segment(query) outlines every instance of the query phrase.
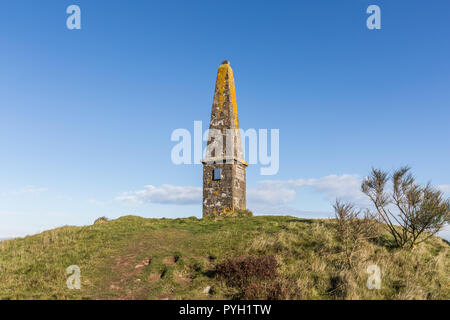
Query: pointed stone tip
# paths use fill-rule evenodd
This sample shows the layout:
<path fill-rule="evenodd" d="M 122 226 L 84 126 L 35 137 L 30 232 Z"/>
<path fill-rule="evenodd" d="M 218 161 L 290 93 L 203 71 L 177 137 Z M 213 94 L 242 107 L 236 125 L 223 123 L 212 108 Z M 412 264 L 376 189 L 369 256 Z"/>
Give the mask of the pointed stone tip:
<path fill-rule="evenodd" d="M 225 61 L 222 61 L 221 65 L 226 65 L 226 64 L 230 65 L 230 62 L 227 60 L 223 60 Z"/>

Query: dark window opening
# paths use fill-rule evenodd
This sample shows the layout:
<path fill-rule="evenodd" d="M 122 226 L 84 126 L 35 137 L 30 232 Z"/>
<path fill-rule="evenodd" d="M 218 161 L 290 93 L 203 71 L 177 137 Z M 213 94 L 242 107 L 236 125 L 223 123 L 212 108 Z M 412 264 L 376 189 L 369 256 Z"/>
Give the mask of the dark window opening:
<path fill-rule="evenodd" d="M 213 170 L 213 180 L 218 181 L 216 180 L 221 180 L 222 176 L 221 178 L 221 169 L 219 168 L 217 168 Z"/>

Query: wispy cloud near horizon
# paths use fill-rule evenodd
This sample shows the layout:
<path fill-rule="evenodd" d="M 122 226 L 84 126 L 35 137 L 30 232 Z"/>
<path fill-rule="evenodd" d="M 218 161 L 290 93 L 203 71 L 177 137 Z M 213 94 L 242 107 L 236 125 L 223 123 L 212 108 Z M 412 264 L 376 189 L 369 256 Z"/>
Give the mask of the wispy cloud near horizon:
<path fill-rule="evenodd" d="M 359 204 L 366 204 L 367 201 L 360 189 L 362 178 L 356 174 L 344 174 L 342 175 L 330 175 L 319 178 L 287 180 L 266 180 L 258 182 L 256 186 L 248 191 L 250 201 L 256 200 L 273 204 L 285 204 L 293 201 L 296 196 L 296 190 L 304 188 L 311 188 L 316 192 L 323 195 L 332 202 L 337 198 Z"/>
<path fill-rule="evenodd" d="M 288 180 L 266 180 L 258 182 L 255 186 L 248 188 L 247 193 L 247 197 L 249 204 L 259 206 L 280 207 L 285 207 L 296 200 L 297 193 L 296 190 L 303 188 L 311 188 L 316 192 L 324 195 L 331 203 L 337 198 L 358 203 L 365 203 L 365 199 L 363 194 L 360 190 L 361 179 L 360 175 L 344 174 L 342 175 L 331 175 L 320 178 Z M 194 186 L 176 186 L 168 184 L 159 186 L 147 185 L 143 189 L 136 191 L 126 192 L 114 199 L 118 201 L 124 201 L 139 204 L 149 203 L 182 205 L 201 204 L 202 198 L 202 188 Z"/>
<path fill-rule="evenodd" d="M 202 187 L 186 186 L 176 186 L 168 184 L 165 184 L 159 187 L 151 185 L 144 186 L 144 189 L 125 193 L 120 196 L 116 197 L 116 200 L 130 202 L 138 204 L 149 203 L 182 205 L 197 204 L 201 203 L 202 191 Z"/>
<path fill-rule="evenodd" d="M 448 195 L 450 195 L 450 184 L 445 184 L 447 185 L 438 185 L 437 188 L 444 193 Z"/>
<path fill-rule="evenodd" d="M 28 185 L 24 187 L 19 189 L 15 189 L 7 192 L 1 193 L 0 195 L 4 197 L 10 196 L 27 195 L 37 195 L 48 191 L 48 188 L 43 187 L 39 187 L 32 185 Z"/>

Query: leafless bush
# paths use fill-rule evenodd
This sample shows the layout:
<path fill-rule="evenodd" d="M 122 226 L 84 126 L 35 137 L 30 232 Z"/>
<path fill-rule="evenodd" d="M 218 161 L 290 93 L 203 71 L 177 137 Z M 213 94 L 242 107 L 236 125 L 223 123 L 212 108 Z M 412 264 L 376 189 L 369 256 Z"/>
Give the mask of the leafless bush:
<path fill-rule="evenodd" d="M 245 285 L 256 279 L 262 280 L 273 279 L 277 276 L 277 272 L 278 264 L 274 256 L 263 256 L 259 257 L 245 256 L 244 257 L 232 258 L 226 260 L 215 268 L 219 279 L 226 281 L 228 285 L 237 287 Z"/>
<path fill-rule="evenodd" d="M 417 184 L 408 167 L 404 167 L 394 171 L 391 175 L 384 171 L 373 168 L 371 173 L 363 182 L 361 188 L 363 192 L 367 195 L 375 206 L 377 218 L 386 225 L 389 231 L 393 236 L 398 247 L 407 247 L 412 248 L 440 231 L 449 220 L 450 212 L 450 199 L 444 199 L 442 192 L 434 188 L 429 184 L 423 187 Z M 390 179 L 392 183 L 392 190 L 387 190 L 386 186 Z"/>
<path fill-rule="evenodd" d="M 261 283 L 261 282 L 250 283 L 244 287 L 241 299 L 244 300 L 279 300 L 283 299 L 284 295 L 284 289 L 281 282 L 277 281 L 272 281 L 266 282 Z"/>
<path fill-rule="evenodd" d="M 294 291 L 294 287 L 295 281 L 285 281 L 285 279 L 279 277 L 278 269 L 279 265 L 274 256 L 262 256 L 258 257 L 246 256 L 227 259 L 216 267 L 216 273 L 219 279 L 225 281 L 228 286 L 237 289 L 237 293 L 234 297 L 235 299 L 252 300 L 279 300 L 288 298 Z"/>
<path fill-rule="evenodd" d="M 366 209 L 363 213 L 361 209 L 356 209 L 354 205 L 349 203 L 343 203 L 337 200 L 334 206 L 336 219 L 338 224 L 338 236 L 342 242 L 344 247 L 344 252 L 346 257 L 346 261 L 349 267 L 352 267 L 352 257 L 356 250 L 359 249 L 363 242 L 366 240 L 377 237 L 378 234 L 377 229 L 377 223 L 374 216 Z"/>

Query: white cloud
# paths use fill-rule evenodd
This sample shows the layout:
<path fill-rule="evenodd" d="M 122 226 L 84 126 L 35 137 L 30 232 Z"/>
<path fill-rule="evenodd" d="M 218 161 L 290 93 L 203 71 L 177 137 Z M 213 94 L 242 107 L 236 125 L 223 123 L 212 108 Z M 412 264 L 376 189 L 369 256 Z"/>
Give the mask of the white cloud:
<path fill-rule="evenodd" d="M 124 193 L 123 195 L 116 198 L 116 200 L 123 201 L 127 201 L 137 203 L 147 203 L 170 204 L 182 205 L 193 204 L 202 204 L 202 187 L 186 186 L 176 186 L 165 184 L 160 187 L 156 187 L 152 185 L 145 186 L 144 189 L 137 191 Z"/>
<path fill-rule="evenodd" d="M 296 216 L 306 218 L 329 218 L 334 216 L 334 213 L 330 210 L 329 212 L 321 211 L 313 211 L 301 210 L 294 208 L 290 206 L 282 205 L 275 205 L 260 203 L 251 203 L 249 209 L 253 211 L 256 215 L 281 215 Z"/>
<path fill-rule="evenodd" d="M 47 188 L 32 186 L 34 185 L 29 185 L 25 187 L 20 189 L 14 190 L 8 192 L 0 194 L 5 197 L 13 195 L 11 196 L 25 195 L 29 194 L 30 195 L 36 195 L 45 192 L 49 191 L 48 190 Z"/>
<path fill-rule="evenodd" d="M 247 195 L 248 201 L 253 204 L 258 204 L 278 207 L 287 205 L 295 200 L 296 196 L 296 190 L 302 188 L 313 188 L 316 192 L 324 194 L 328 200 L 333 201 L 337 198 L 358 203 L 365 201 L 365 197 L 360 190 L 361 179 L 359 175 L 353 175 L 346 174 L 342 175 L 331 175 L 320 178 L 314 179 L 280 180 L 267 180 L 258 182 L 254 187 L 248 188 Z M 166 184 L 159 187 L 148 185 L 143 188 L 145 189 L 124 193 L 115 200 L 139 203 L 176 204 L 178 205 L 193 204 L 201 204 L 202 194 L 202 188 L 191 186 L 177 186 Z"/>
<path fill-rule="evenodd" d="M 443 193 L 450 194 L 450 185 L 438 185 L 437 188 L 443 192 Z"/>
<path fill-rule="evenodd" d="M 288 187 L 272 188 L 268 187 L 261 183 L 259 183 L 254 187 L 248 189 L 247 194 L 247 198 L 249 202 L 254 203 L 264 203 L 274 205 L 279 205 L 286 204 L 295 200 L 296 194 L 295 190 L 287 188 Z"/>
<path fill-rule="evenodd" d="M 94 204 L 95 205 L 101 206 L 105 205 L 105 202 L 101 201 L 91 198 L 92 199 L 88 199 L 88 201 L 90 204 Z"/>
<path fill-rule="evenodd" d="M 22 193 L 26 193 L 37 194 L 42 193 L 48 191 L 48 189 L 46 188 L 29 185 L 20 191 Z"/>
<path fill-rule="evenodd" d="M 365 195 L 360 191 L 361 177 L 358 175 L 342 174 L 344 175 L 331 175 L 320 178 L 288 180 L 270 180 L 260 181 L 253 190 L 249 188 L 249 200 L 253 200 L 252 192 L 259 191 L 255 193 L 262 195 L 256 200 L 272 204 L 284 204 L 294 201 L 296 194 L 296 189 L 307 188 L 311 188 L 317 192 L 323 194 L 328 200 L 333 201 L 337 198 L 361 204 L 366 202 Z"/>

